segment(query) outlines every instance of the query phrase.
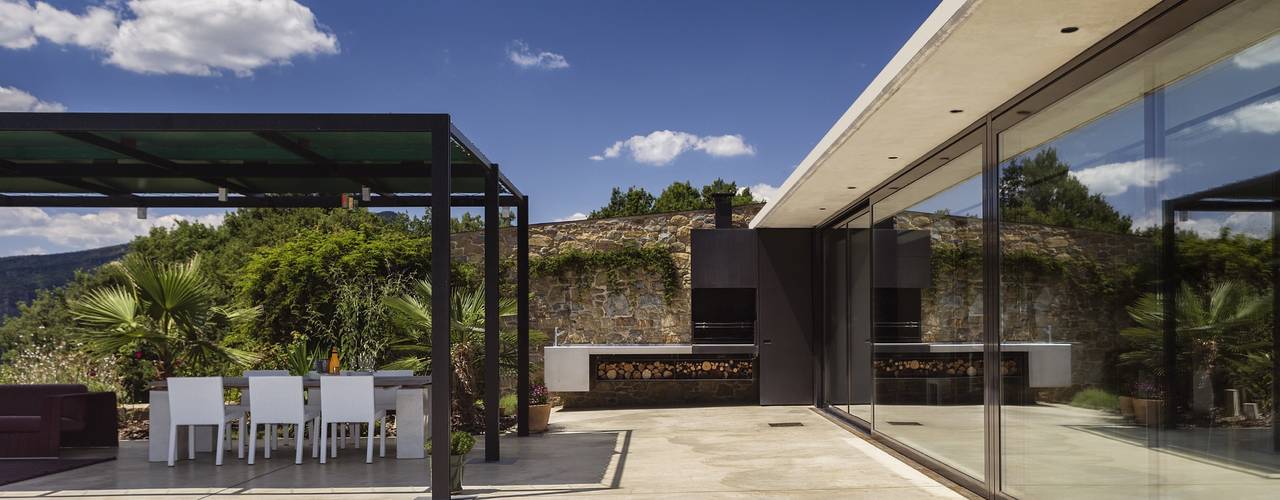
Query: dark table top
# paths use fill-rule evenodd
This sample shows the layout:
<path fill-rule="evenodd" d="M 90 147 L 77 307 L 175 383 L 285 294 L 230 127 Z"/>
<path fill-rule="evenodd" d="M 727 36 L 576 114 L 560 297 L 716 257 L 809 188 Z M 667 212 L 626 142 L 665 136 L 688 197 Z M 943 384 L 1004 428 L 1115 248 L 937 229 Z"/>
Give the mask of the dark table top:
<path fill-rule="evenodd" d="M 374 376 L 374 387 L 390 387 L 421 388 L 431 385 L 431 376 Z M 244 389 L 249 387 L 248 377 L 239 376 L 237 377 L 222 377 L 224 388 L 235 388 Z M 303 386 L 309 388 L 320 388 L 320 378 L 303 378 Z M 155 381 L 150 384 L 151 389 L 164 389 L 168 386 L 166 381 Z"/>

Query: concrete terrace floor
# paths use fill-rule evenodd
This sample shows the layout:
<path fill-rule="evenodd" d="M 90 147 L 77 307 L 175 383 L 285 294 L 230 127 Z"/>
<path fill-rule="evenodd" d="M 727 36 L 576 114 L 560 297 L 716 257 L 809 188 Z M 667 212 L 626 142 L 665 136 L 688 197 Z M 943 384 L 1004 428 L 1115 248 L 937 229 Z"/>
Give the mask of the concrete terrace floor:
<path fill-rule="evenodd" d="M 487 498 L 553 498 L 575 496 L 601 498 L 870 498 L 881 499 L 964 498 L 957 493 L 867 441 L 836 426 L 807 407 L 731 407 L 566 411 L 553 413 L 551 432 L 527 438 L 502 437 L 503 461 L 485 464 L 480 446 L 471 455 L 466 470 L 465 493 Z M 228 454 L 222 467 L 213 467 L 210 453 L 198 454 L 196 462 L 180 461 L 175 467 L 145 462 L 146 441 L 124 443 L 117 460 L 0 487 L 0 498 L 102 498 L 191 499 L 217 497 L 288 499 L 313 498 L 360 499 L 413 499 L 427 496 L 429 479 L 426 460 L 395 460 L 390 441 L 387 457 L 365 465 L 363 450 L 345 449 L 323 466 L 308 457 L 302 465 L 293 465 L 291 448 L 283 446 L 271 458 L 250 466 Z M 799 422 L 799 427 L 770 427 L 768 423 Z"/>

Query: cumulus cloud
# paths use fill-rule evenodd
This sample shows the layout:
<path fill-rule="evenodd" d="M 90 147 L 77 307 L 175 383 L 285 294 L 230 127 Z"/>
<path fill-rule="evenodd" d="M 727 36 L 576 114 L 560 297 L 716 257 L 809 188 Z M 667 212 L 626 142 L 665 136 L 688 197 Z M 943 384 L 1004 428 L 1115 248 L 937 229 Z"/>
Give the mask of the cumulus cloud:
<path fill-rule="evenodd" d="M 755 198 L 763 200 L 767 202 L 771 202 L 777 199 L 780 194 L 780 188 L 766 183 L 758 183 L 751 186 L 750 189 L 752 194 Z"/>
<path fill-rule="evenodd" d="M 562 222 L 584 220 L 589 216 L 581 212 L 576 212 L 566 217 L 554 219 L 553 222 Z"/>
<path fill-rule="evenodd" d="M 1274 100 L 1249 105 L 1239 108 L 1224 116 L 1216 117 L 1207 122 L 1210 126 L 1224 132 L 1258 133 L 1269 134 L 1275 134 L 1280 133 L 1280 100 Z"/>
<path fill-rule="evenodd" d="M 31 94 L 22 90 L 11 87 L 0 86 L 0 112 L 62 112 L 67 109 L 63 104 L 56 102 L 44 101 L 37 98 Z"/>
<path fill-rule="evenodd" d="M 1233 212 L 1228 214 L 1220 213 L 1216 214 L 1196 213 L 1200 217 L 1188 217 L 1185 221 L 1180 218 L 1176 219 L 1176 226 L 1179 231 L 1191 231 L 1203 238 L 1217 238 L 1224 228 L 1228 229 L 1234 234 L 1244 234 L 1254 238 L 1267 239 L 1271 237 L 1272 217 L 1270 212 Z M 1144 216 L 1134 219 L 1133 228 L 1139 230 L 1154 227 L 1159 227 L 1162 223 L 1162 214 L 1157 209 Z"/>
<path fill-rule="evenodd" d="M 755 148 L 747 144 L 741 135 L 701 136 L 685 132 L 666 130 L 659 130 L 646 135 L 636 135 L 622 141 L 617 141 L 599 154 L 588 157 L 595 161 L 619 157 L 626 150 L 636 162 L 660 166 L 668 164 L 684 153 L 690 151 L 701 151 L 713 157 L 729 157 L 755 154 Z"/>
<path fill-rule="evenodd" d="M 1134 187 L 1150 187 L 1169 178 L 1173 174 L 1179 171 L 1180 167 L 1173 163 L 1156 160 L 1143 159 L 1129 162 L 1112 163 L 1070 172 L 1070 175 L 1087 187 L 1091 193 L 1100 194 L 1104 196 L 1112 196 L 1121 194 Z"/>
<path fill-rule="evenodd" d="M 90 7 L 80 14 L 59 9 L 43 2 L 30 3 L 26 0 L 0 0 L 0 46 L 12 49 L 23 49 L 35 46 L 42 40 L 57 44 L 79 46 L 102 53 L 107 63 L 133 72 L 209 76 L 230 72 L 243 77 L 264 66 L 288 64 L 294 57 L 338 53 L 337 38 L 318 24 L 311 10 L 294 0 L 132 0 L 121 4 L 111 3 L 114 8 Z"/>
<path fill-rule="evenodd" d="M 507 52 L 508 57 L 511 62 L 522 68 L 551 69 L 562 69 L 570 67 L 568 61 L 563 55 L 547 51 L 540 51 L 531 50 L 528 44 L 521 40 L 514 40 L 509 44 Z"/>
<path fill-rule="evenodd" d="M 1233 64 L 1240 68 L 1252 70 L 1267 66 L 1273 64 L 1280 63 L 1280 35 L 1269 39 L 1239 53 L 1232 58 Z"/>
<path fill-rule="evenodd" d="M 174 227 L 181 220 L 216 226 L 221 224 L 225 215 L 221 213 L 204 215 L 195 217 L 173 214 L 151 217 L 147 219 L 136 219 L 136 209 L 131 208 L 109 209 L 86 213 L 50 213 L 38 208 L 0 208 L 0 237 L 33 237 L 42 238 L 54 245 L 75 250 L 101 247 L 128 242 L 135 236 L 146 234 L 154 227 Z"/>

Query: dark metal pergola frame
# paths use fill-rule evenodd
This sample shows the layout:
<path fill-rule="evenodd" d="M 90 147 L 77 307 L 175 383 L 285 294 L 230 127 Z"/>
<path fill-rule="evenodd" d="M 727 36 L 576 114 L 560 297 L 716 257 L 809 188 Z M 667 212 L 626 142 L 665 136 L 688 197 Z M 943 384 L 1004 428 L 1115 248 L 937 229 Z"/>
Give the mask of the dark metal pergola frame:
<path fill-rule="evenodd" d="M 529 338 L 528 198 L 459 131 L 448 114 L 209 114 L 155 113 L 0 113 L 0 207 L 138 207 L 217 208 L 266 207 L 289 208 L 340 208 L 348 198 L 357 198 L 363 207 L 427 207 L 435 217 L 432 227 L 432 346 L 450 348 L 451 249 L 449 215 L 452 207 L 484 207 L 486 388 L 499 387 L 499 206 L 518 208 L 517 280 L 518 396 L 518 436 L 528 435 Z M 108 133 L 249 133 L 297 161 L 271 162 L 223 158 L 216 162 L 195 163 L 165 158 L 133 142 L 104 136 Z M 327 132 L 364 134 L 419 133 L 449 140 L 431 140 L 430 162 L 333 161 L 289 135 Z M 3 152 L 22 150 L 23 143 L 8 132 L 46 133 L 103 151 L 102 159 L 65 161 L 6 158 Z M 451 441 L 450 356 L 433 356 L 429 437 L 438 444 Z M 361 187 L 360 192 L 286 192 L 255 187 L 246 177 L 287 180 L 298 186 L 341 178 Z M 208 184 L 208 194 L 154 192 L 121 187 L 140 178 L 192 180 Z M 485 391 L 485 460 L 499 460 L 499 390 Z M 434 446 L 431 455 L 432 499 L 449 499 L 449 470 L 449 446 Z M 430 192 L 396 192 L 396 180 L 430 178 Z M 455 193 L 454 178 L 483 179 L 483 193 Z M 18 179 L 36 179 L 59 188 L 56 193 L 13 188 Z M 467 161 L 456 161 L 451 157 L 459 150 Z"/>

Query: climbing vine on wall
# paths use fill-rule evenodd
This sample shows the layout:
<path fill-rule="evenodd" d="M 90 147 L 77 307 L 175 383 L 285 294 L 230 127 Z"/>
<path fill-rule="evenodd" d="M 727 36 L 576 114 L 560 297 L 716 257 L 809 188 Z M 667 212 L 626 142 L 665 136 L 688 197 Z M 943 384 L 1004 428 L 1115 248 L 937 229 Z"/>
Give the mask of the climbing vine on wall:
<path fill-rule="evenodd" d="M 1030 250 L 1005 251 L 1001 256 L 1002 274 L 1007 277 L 1015 276 L 1023 280 L 1052 276 L 1057 277 L 1092 295 L 1122 299 L 1128 299 L 1137 294 L 1137 284 L 1138 266 L 1130 264 L 1103 265 L 1093 260 L 1077 258 L 1060 258 L 1041 252 Z M 943 243 L 933 246 L 931 254 L 931 263 L 935 272 L 950 274 L 962 271 L 971 270 L 980 276 L 982 261 L 981 247 L 974 244 L 960 244 Z"/>
<path fill-rule="evenodd" d="M 670 251 L 661 247 L 647 246 L 604 251 L 570 249 L 553 255 L 530 258 L 530 272 L 534 277 L 560 275 L 570 272 L 584 274 L 599 271 L 605 271 L 612 287 L 617 286 L 624 274 L 646 271 L 660 277 L 664 288 L 664 299 L 669 302 L 675 297 L 682 284 L 682 277 L 680 269 Z"/>

